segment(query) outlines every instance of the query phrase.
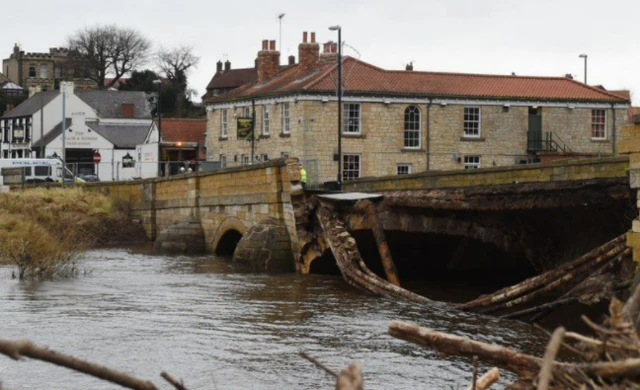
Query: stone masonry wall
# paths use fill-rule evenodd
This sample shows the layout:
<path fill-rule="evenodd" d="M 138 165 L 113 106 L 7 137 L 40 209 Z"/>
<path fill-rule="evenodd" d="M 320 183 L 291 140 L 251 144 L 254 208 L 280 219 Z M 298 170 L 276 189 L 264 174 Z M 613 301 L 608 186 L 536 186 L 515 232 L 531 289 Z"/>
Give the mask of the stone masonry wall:
<path fill-rule="evenodd" d="M 293 159 L 286 161 L 281 159 L 254 166 L 229 168 L 211 172 L 200 172 L 163 178 L 131 182 L 88 183 L 83 186 L 90 191 L 99 191 L 121 200 L 130 206 L 134 214 L 140 217 L 150 239 L 155 239 L 159 233 L 176 223 L 193 217 L 200 221 L 204 230 L 206 243 L 208 251 L 216 251 L 214 246 L 225 232 L 225 220 L 233 219 L 235 223 L 242 224 L 241 233 L 259 222 L 270 219 L 282 222 L 291 236 L 291 246 L 297 245 L 294 213 L 290 198 L 291 182 L 297 180 L 297 160 Z"/>
<path fill-rule="evenodd" d="M 619 148 L 621 154 L 625 154 L 629 155 L 629 168 L 630 184 L 631 188 L 639 191 L 638 199 L 640 199 L 640 116 L 636 115 L 632 124 L 625 126 Z M 636 218 L 633 222 L 630 231 L 627 235 L 627 245 L 632 249 L 633 255 L 633 259 L 640 268 L 640 217 L 636 216 Z M 638 207 L 640 207 L 640 200 L 638 200 Z"/>
<path fill-rule="evenodd" d="M 454 104 L 444 105 L 434 104 L 428 107 L 424 104 L 414 105 L 420 109 L 421 147 L 413 149 L 404 148 L 404 111 L 410 104 L 361 103 L 361 135 L 343 134 L 343 154 L 361 154 L 361 177 L 395 175 L 397 164 L 410 164 L 412 173 L 422 172 L 427 169 L 427 124 L 430 130 L 429 170 L 447 170 L 464 169 L 464 156 L 481 156 L 481 167 L 494 167 L 514 165 L 517 158 L 527 158 L 528 107 L 513 106 L 508 108 L 498 105 L 481 105 L 481 135 L 475 138 L 464 137 L 463 128 L 464 106 Z M 337 106 L 336 102 L 302 101 L 289 103 L 291 128 L 290 135 L 282 135 L 282 103 L 270 105 L 270 135 L 266 137 L 261 135 L 256 143 L 256 155 L 268 154 L 270 158 L 278 157 L 284 152 L 301 159 L 317 161 L 320 174 L 320 182 L 335 180 L 338 166 L 333 157 L 337 150 Z M 627 109 L 615 109 L 616 135 L 612 135 L 613 121 L 613 109 L 607 109 L 607 128 L 605 140 L 592 140 L 591 135 L 591 109 L 587 108 L 542 107 L 542 133 L 553 132 L 555 139 L 567 145 L 573 154 L 609 156 L 613 155 L 614 144 L 620 141 L 623 126 L 627 120 Z M 226 154 L 228 163 L 233 164 L 235 154 L 240 162 L 242 154 L 250 155 L 250 141 L 237 141 L 234 115 L 242 115 L 242 108 L 228 109 L 228 139 L 220 140 L 220 109 L 208 112 L 208 160 L 218 161 L 220 154 Z M 262 104 L 256 106 L 256 134 L 262 134 Z"/>
<path fill-rule="evenodd" d="M 520 183 L 579 180 L 586 180 L 600 178 L 627 177 L 629 160 L 626 156 L 597 159 L 563 160 L 546 164 L 536 164 L 520 165 L 473 170 L 462 170 L 427 172 L 397 177 L 367 178 L 345 183 L 343 191 L 378 192 L 435 188 L 481 186 Z"/>

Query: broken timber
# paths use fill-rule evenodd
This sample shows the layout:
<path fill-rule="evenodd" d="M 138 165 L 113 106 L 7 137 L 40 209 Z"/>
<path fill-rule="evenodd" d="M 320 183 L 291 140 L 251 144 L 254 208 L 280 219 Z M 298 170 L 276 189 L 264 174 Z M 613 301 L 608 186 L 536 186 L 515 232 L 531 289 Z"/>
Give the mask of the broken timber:
<path fill-rule="evenodd" d="M 385 297 L 395 299 L 404 299 L 419 303 L 427 303 L 431 302 L 428 298 L 418 295 L 393 284 L 386 280 L 378 276 L 369 269 L 364 262 L 357 247 L 355 239 L 351 235 L 346 229 L 343 223 L 329 205 L 319 200 L 318 206 L 315 212 L 319 223 L 326 237 L 326 239 L 344 278 L 350 285 L 373 293 Z"/>

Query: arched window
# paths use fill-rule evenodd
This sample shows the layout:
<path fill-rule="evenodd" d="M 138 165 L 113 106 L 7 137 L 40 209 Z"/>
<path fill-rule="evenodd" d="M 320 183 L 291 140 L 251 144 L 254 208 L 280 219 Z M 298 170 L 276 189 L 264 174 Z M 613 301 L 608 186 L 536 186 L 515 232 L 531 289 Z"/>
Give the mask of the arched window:
<path fill-rule="evenodd" d="M 415 106 L 410 106 L 405 109 L 404 116 L 404 148 L 420 148 L 421 144 L 421 131 L 420 110 Z"/>

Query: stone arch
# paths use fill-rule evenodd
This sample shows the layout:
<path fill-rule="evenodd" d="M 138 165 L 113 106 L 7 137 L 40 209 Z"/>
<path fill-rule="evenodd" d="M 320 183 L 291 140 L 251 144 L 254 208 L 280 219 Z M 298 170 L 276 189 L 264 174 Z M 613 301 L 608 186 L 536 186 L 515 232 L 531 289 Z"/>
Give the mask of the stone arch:
<path fill-rule="evenodd" d="M 247 229 L 243 222 L 239 219 L 230 215 L 219 225 L 213 237 L 211 247 L 214 253 L 219 254 L 221 247 L 233 244 L 233 248 L 238 243 L 240 238 L 244 235 Z M 235 243 L 228 243 L 229 240 L 235 241 Z"/>

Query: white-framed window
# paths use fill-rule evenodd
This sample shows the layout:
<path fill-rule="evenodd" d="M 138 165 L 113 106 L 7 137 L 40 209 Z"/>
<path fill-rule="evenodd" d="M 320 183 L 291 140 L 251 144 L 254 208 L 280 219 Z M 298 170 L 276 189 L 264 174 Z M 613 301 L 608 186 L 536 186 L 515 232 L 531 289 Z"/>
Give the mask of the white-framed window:
<path fill-rule="evenodd" d="M 269 160 L 268 154 L 262 154 L 260 159 L 261 159 L 262 162 L 270 161 Z"/>
<path fill-rule="evenodd" d="M 481 111 L 480 107 L 464 107 L 463 129 L 465 137 L 480 137 L 481 131 L 481 127 L 480 123 L 481 117 Z"/>
<path fill-rule="evenodd" d="M 343 124 L 343 133 L 350 134 L 359 134 L 361 131 L 361 105 L 358 103 L 345 103 L 343 107 L 343 113 L 344 117 Z"/>
<path fill-rule="evenodd" d="M 281 152 L 281 158 L 285 158 L 285 159 L 289 158 L 290 154 L 287 152 Z"/>
<path fill-rule="evenodd" d="M 227 156 L 224 154 L 220 154 L 219 161 L 220 159 L 220 166 L 221 168 L 225 168 L 227 165 Z"/>
<path fill-rule="evenodd" d="M 592 139 L 606 139 L 606 109 L 591 109 L 591 135 Z"/>
<path fill-rule="evenodd" d="M 282 133 L 285 134 L 290 134 L 290 112 L 289 103 L 283 103 L 282 106 Z"/>
<path fill-rule="evenodd" d="M 396 169 L 396 174 L 399 175 L 404 175 L 412 173 L 412 168 L 411 164 L 397 164 Z"/>
<path fill-rule="evenodd" d="M 247 106 L 245 107 L 243 107 L 243 117 L 248 118 L 252 117 L 251 111 L 251 107 Z"/>
<path fill-rule="evenodd" d="M 40 78 L 47 79 L 48 77 L 48 70 L 47 65 L 40 65 Z"/>
<path fill-rule="evenodd" d="M 404 116 L 404 148 L 420 148 L 421 144 L 421 132 L 420 111 L 417 106 L 410 106 L 405 109 Z"/>
<path fill-rule="evenodd" d="M 227 109 L 223 109 L 222 111 L 221 109 L 221 132 L 220 134 L 221 138 L 227 138 L 228 136 L 228 113 Z"/>
<path fill-rule="evenodd" d="M 343 180 L 345 181 L 352 180 L 360 178 L 361 174 L 361 158 L 360 154 L 343 154 Z"/>
<path fill-rule="evenodd" d="M 268 104 L 263 106 L 262 125 L 262 136 L 266 136 L 270 134 L 270 125 L 269 112 L 269 108 Z"/>
<path fill-rule="evenodd" d="M 242 165 L 249 165 L 250 163 L 250 156 L 244 154 L 241 156 L 242 160 Z"/>
<path fill-rule="evenodd" d="M 481 159 L 480 156 L 465 156 L 464 159 L 464 169 L 477 169 L 481 167 L 480 163 Z"/>

